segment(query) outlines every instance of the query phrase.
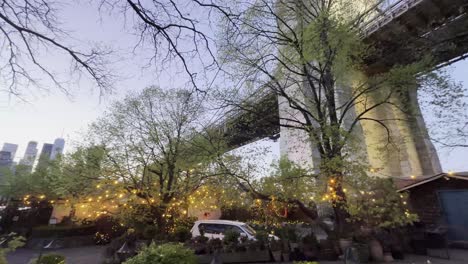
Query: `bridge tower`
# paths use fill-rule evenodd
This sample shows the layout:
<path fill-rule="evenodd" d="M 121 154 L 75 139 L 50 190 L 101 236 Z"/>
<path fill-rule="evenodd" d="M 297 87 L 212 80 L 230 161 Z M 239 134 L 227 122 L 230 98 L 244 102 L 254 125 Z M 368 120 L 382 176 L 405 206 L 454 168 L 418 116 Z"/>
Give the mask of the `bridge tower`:
<path fill-rule="evenodd" d="M 367 117 L 379 120 L 386 124 L 387 129 L 375 122 L 360 122 L 353 132 L 359 144 L 352 158 L 364 161 L 372 168 L 372 172 L 377 176 L 390 177 L 405 177 L 425 175 L 434 175 L 442 171 L 438 155 L 434 146 L 430 139 L 417 97 L 418 87 L 410 87 L 406 93 L 393 96 L 392 101 L 396 104 L 393 106 L 387 105 L 379 107 L 366 114 Z M 281 155 L 302 166 L 317 169 L 320 159 L 318 151 L 307 134 L 303 131 L 292 128 L 281 126 L 280 131 L 280 149 Z M 283 120 L 293 120 L 304 121 L 299 112 L 290 107 L 289 103 L 284 97 L 278 96 L 278 103 L 279 116 L 284 125 L 291 121 Z M 389 7 L 397 24 L 401 22 L 395 18 L 401 18 L 400 14 L 396 16 L 396 10 L 405 16 L 405 12 L 414 11 L 415 8 L 428 8 L 417 5 L 424 0 L 416 1 L 406 1 L 402 0 Z M 301 101 L 307 100 L 307 94 L 297 84 L 287 85 L 289 95 Z M 349 96 L 354 87 L 338 87 L 337 105 Z M 357 103 L 349 117 L 351 119 L 363 111 Z M 393 27 L 382 27 L 378 29 L 372 28 L 373 32 L 381 33 L 386 30 L 395 30 Z M 400 107 L 413 110 L 411 116 L 399 110 Z M 374 99 L 372 95 L 367 100 L 377 100 L 377 94 Z M 345 119 L 344 125 L 350 125 Z M 375 36 L 370 35 L 364 37 L 371 38 Z M 421 13 L 421 9 L 416 11 Z"/>

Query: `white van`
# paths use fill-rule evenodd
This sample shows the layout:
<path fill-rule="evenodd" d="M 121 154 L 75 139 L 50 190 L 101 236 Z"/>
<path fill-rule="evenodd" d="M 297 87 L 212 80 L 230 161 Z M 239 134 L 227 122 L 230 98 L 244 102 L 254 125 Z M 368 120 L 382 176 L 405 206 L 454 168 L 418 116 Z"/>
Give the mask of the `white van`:
<path fill-rule="evenodd" d="M 227 220 L 200 220 L 195 222 L 191 230 L 192 237 L 196 237 L 201 235 L 200 230 L 203 230 L 204 236 L 210 239 L 216 238 L 223 239 L 224 237 L 224 233 L 229 230 L 233 230 L 240 233 L 242 237 L 245 236 L 250 240 L 255 240 L 255 230 L 247 224 L 242 222 L 233 221 Z"/>

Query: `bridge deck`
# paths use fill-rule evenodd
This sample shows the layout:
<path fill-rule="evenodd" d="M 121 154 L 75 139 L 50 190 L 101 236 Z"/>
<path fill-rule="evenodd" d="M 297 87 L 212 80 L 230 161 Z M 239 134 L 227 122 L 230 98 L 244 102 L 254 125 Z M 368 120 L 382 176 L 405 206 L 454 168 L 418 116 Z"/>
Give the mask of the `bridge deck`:
<path fill-rule="evenodd" d="M 428 54 L 432 55 L 436 64 L 448 62 L 460 57 L 468 52 L 468 0 L 401 0 L 386 10 L 379 16 L 371 20 L 371 23 L 363 25 L 364 41 L 378 47 L 380 51 L 367 60 L 367 73 L 372 74 L 383 72 L 395 65 L 405 65 L 416 61 Z M 240 114 L 233 120 L 228 120 L 225 132 L 231 146 L 236 147 L 259 139 L 273 136 L 279 132 L 278 104 L 271 104 L 272 97 L 265 97 L 258 104 L 259 108 L 256 108 L 256 113 L 249 113 L 249 118 L 243 118 Z"/>

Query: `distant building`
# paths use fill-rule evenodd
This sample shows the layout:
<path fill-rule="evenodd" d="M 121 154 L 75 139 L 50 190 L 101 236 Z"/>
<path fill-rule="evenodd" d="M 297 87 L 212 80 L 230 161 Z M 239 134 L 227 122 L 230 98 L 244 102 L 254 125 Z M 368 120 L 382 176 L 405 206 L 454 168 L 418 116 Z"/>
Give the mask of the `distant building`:
<path fill-rule="evenodd" d="M 4 175 L 7 170 L 11 170 L 13 165 L 13 161 L 12 157 L 11 152 L 2 150 L 1 152 L 0 150 L 0 184 L 3 184 L 4 182 Z"/>
<path fill-rule="evenodd" d="M 45 158 L 50 159 L 52 152 L 53 148 L 53 144 L 45 143 L 44 143 L 40 154 L 40 158 Z"/>
<path fill-rule="evenodd" d="M 48 162 L 50 159 L 53 147 L 53 144 L 45 143 L 44 143 L 39 157 L 37 165 L 36 170 L 39 168 L 43 168 L 47 167 Z"/>
<path fill-rule="evenodd" d="M 23 157 L 20 161 L 19 164 L 22 165 L 29 167 L 31 171 L 34 164 L 34 162 L 37 156 L 38 150 L 37 145 L 38 147 L 38 143 L 35 141 L 29 141 L 25 153 Z"/>
<path fill-rule="evenodd" d="M 2 150 L 1 152 L 0 150 L 0 167 L 9 166 L 11 166 L 12 162 L 12 157 L 11 152 Z"/>
<path fill-rule="evenodd" d="M 58 138 L 56 139 L 55 139 L 52 150 L 50 157 L 51 160 L 55 160 L 58 155 L 62 155 L 63 153 L 64 148 L 65 144 L 65 140 L 62 138 Z"/>
<path fill-rule="evenodd" d="M 8 143 L 4 143 L 1 151 L 10 152 L 11 154 L 10 156 L 11 160 L 14 160 L 18 147 L 18 145 L 16 144 Z"/>

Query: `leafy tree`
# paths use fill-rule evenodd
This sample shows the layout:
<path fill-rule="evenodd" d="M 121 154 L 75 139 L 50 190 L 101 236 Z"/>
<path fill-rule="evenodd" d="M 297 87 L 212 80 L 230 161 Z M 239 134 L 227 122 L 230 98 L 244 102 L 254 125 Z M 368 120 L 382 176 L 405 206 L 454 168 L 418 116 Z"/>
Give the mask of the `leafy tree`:
<path fill-rule="evenodd" d="M 372 58 L 381 51 L 375 45 L 363 41 L 360 27 L 373 3 L 360 2 L 354 6 L 338 0 L 275 1 L 263 0 L 240 6 L 242 10 L 234 26 L 229 23 L 224 26 L 220 39 L 223 54 L 231 66 L 230 76 L 234 81 L 242 80 L 246 88 L 240 92 L 230 90 L 221 92 L 224 104 L 251 114 L 257 113 L 264 94 L 272 94 L 278 97 L 280 112 L 280 126 L 297 132 L 305 137 L 304 144 L 310 144 L 319 157 L 314 162 L 316 173 L 309 173 L 324 190 L 332 190 L 327 199 L 332 204 L 339 232 L 344 230 L 348 216 L 348 201 L 343 185 L 347 177 L 354 177 L 355 167 L 368 168 L 362 153 L 362 139 L 358 133 L 362 126 L 371 126 L 383 134 L 376 144 L 378 148 L 387 151 L 398 151 L 398 140 L 391 130 L 392 122 L 407 122 L 414 125 L 419 112 L 412 105 L 417 102 L 414 95 L 420 84 L 436 78 L 443 81 L 437 73 L 425 74 L 433 67 L 432 59 L 423 57 L 414 63 L 393 66 L 371 72 Z M 380 108 L 395 111 L 395 116 L 379 115 Z M 269 195 L 257 193 L 257 197 L 271 199 Z M 427 138 L 427 134 L 422 134 L 417 139 Z M 316 218 L 317 214 L 311 213 L 311 217 Z M 245 178 L 240 177 L 241 181 L 247 182 Z"/>
<path fill-rule="evenodd" d="M 14 173 L 7 175 L 7 182 L 1 189 L 2 195 L 17 199 L 22 200 L 23 204 L 35 208 L 43 208 L 44 206 L 53 205 L 59 203 L 71 208 L 69 217 L 74 219 L 77 205 L 90 207 L 90 204 L 95 205 L 95 209 L 99 208 L 100 204 L 94 203 L 90 203 L 89 199 L 97 194 L 96 186 L 100 185 L 105 175 L 102 164 L 104 153 L 102 147 L 97 146 L 87 148 L 83 147 L 79 147 L 73 152 L 63 156 L 58 156 L 56 160 L 41 159 L 33 173 L 28 167 L 24 171 L 19 164 Z M 87 209 L 86 218 L 94 218 L 94 210 L 91 217 Z M 85 215 L 79 215 L 82 219 Z"/>
<path fill-rule="evenodd" d="M 352 183 L 348 184 L 348 198 L 349 196 L 348 210 L 350 214 L 350 221 L 361 225 L 368 228 L 391 228 L 405 226 L 418 220 L 418 216 L 410 211 L 407 203 L 408 193 L 398 193 L 391 178 L 387 178 L 369 177 L 364 175 L 361 177 L 355 177 Z"/>
<path fill-rule="evenodd" d="M 155 87 L 151 87 L 138 94 L 129 96 L 122 101 L 115 103 L 107 113 L 91 127 L 90 137 L 94 143 L 103 146 L 106 152 L 106 162 L 109 173 L 106 179 L 117 183 L 125 194 L 128 202 L 126 209 L 130 215 L 134 214 L 136 209 L 144 222 L 152 222 L 155 218 L 158 226 L 162 230 L 166 230 L 166 223 L 172 221 L 180 215 L 184 215 L 184 209 L 187 205 L 187 197 L 194 192 L 208 179 L 214 176 L 210 170 L 210 152 L 205 149 L 210 146 L 196 133 L 202 129 L 204 109 L 202 102 L 187 90 L 173 89 L 165 90 Z"/>

